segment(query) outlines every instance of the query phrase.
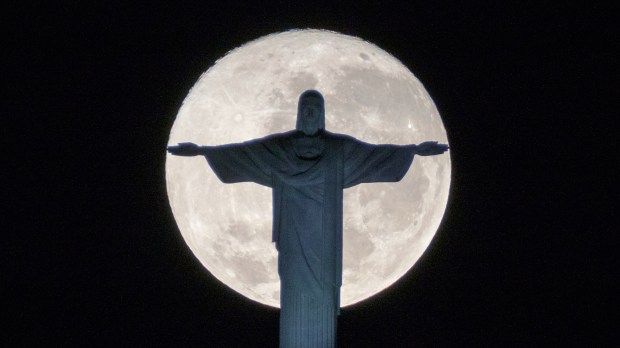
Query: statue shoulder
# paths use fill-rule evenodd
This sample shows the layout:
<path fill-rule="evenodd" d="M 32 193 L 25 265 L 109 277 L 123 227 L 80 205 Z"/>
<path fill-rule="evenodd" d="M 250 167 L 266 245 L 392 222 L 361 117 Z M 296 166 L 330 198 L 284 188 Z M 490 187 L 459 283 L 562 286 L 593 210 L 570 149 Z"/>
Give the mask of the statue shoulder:
<path fill-rule="evenodd" d="M 250 141 L 266 144 L 273 144 L 280 143 L 284 141 L 291 139 L 294 133 L 294 131 L 286 131 L 288 132 L 270 134 L 264 137 L 252 140 Z"/>
<path fill-rule="evenodd" d="M 333 141 L 342 143 L 353 142 L 358 141 L 358 140 L 351 136 L 343 134 L 328 132 L 330 131 L 324 131 L 324 135 L 325 139 Z"/>

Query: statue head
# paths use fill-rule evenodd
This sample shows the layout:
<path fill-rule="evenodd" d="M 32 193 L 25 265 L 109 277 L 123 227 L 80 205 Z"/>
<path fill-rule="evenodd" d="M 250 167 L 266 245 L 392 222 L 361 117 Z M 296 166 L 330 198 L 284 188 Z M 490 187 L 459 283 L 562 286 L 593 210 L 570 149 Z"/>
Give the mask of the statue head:
<path fill-rule="evenodd" d="M 308 136 L 312 136 L 325 128 L 325 113 L 323 96 L 317 90 L 307 90 L 300 95 L 298 106 L 296 129 Z"/>

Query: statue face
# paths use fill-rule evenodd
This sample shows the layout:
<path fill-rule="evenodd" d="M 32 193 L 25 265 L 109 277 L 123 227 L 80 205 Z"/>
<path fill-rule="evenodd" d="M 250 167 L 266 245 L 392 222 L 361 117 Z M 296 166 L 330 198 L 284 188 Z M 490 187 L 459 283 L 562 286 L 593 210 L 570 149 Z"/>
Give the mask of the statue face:
<path fill-rule="evenodd" d="M 309 136 L 315 135 L 320 129 L 324 129 L 324 103 L 322 98 L 318 92 L 312 91 L 308 91 L 301 95 L 298 107 L 297 124 L 297 129 Z"/>
<path fill-rule="evenodd" d="M 323 105 L 322 101 L 316 98 L 306 98 L 303 103 L 301 108 L 302 118 L 302 122 L 311 125 L 317 125 L 319 118 L 323 113 Z"/>

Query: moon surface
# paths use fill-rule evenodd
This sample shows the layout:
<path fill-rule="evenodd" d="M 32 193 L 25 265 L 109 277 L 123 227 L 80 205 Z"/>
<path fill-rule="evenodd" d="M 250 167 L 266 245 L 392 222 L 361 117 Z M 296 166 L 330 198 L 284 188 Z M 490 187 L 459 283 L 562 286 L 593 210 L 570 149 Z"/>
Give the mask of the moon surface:
<path fill-rule="evenodd" d="M 192 142 L 202 145 L 215 145 L 245 141 L 295 129 L 298 96 L 307 89 L 316 89 L 325 96 L 326 130 L 346 134 L 370 143 L 409 144 L 432 140 L 447 144 L 447 136 L 437 109 L 421 82 L 397 59 L 373 44 L 358 38 L 324 30 L 295 30 L 261 37 L 229 52 L 200 77 L 183 102 L 170 133 L 169 144 Z M 167 190 L 171 207 L 182 236 L 199 261 L 218 279 L 240 294 L 269 306 L 279 307 L 279 278 L 277 272 L 277 253 L 271 240 L 272 206 L 270 189 L 253 183 L 224 184 L 219 181 L 203 157 L 180 157 L 167 154 L 166 163 Z M 387 288 L 407 272 L 423 254 L 437 230 L 445 210 L 449 193 L 451 168 L 449 153 L 438 156 L 416 158 L 402 182 L 363 184 L 344 191 L 344 233 L 342 305 L 347 306 L 363 300 Z"/>

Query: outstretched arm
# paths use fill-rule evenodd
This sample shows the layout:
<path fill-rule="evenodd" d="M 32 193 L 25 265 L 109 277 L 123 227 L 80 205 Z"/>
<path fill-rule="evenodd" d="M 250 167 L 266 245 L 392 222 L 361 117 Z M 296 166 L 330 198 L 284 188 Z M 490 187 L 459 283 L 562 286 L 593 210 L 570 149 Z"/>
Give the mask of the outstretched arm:
<path fill-rule="evenodd" d="M 410 145 L 415 155 L 426 156 L 430 156 L 442 154 L 449 149 L 448 145 L 444 144 L 440 144 L 436 141 L 428 141 L 417 145 Z"/>
<path fill-rule="evenodd" d="M 170 154 L 180 156 L 191 156 L 204 155 L 204 151 L 205 147 L 202 147 L 190 142 L 184 142 L 174 146 L 167 146 L 167 150 Z"/>
<path fill-rule="evenodd" d="M 448 149 L 448 145 L 440 144 L 434 141 L 426 142 L 417 145 L 413 144 L 409 145 L 401 145 L 385 144 L 379 145 L 369 144 L 350 137 L 345 137 L 344 150 L 344 187 L 346 188 L 354 186 L 361 183 L 382 182 L 396 182 L 401 180 L 408 170 L 415 155 L 428 156 L 442 154 Z"/>
<path fill-rule="evenodd" d="M 256 140 L 243 143 L 214 146 L 199 146 L 190 142 L 179 143 L 178 145 L 167 147 L 167 151 L 173 155 L 189 157 L 190 156 L 204 156 L 218 178 L 224 183 L 249 182 L 253 182 L 270 187 L 272 183 L 271 172 L 274 162 L 271 153 L 265 150 L 264 146 L 260 140 Z"/>

